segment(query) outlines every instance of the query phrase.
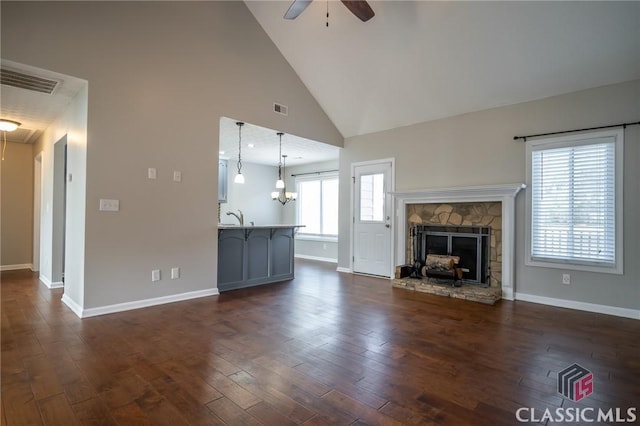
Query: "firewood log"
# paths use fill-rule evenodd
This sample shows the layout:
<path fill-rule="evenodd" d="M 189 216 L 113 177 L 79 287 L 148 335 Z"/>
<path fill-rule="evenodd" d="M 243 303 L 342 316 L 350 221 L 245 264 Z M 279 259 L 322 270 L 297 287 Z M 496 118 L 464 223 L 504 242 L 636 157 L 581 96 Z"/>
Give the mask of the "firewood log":
<path fill-rule="evenodd" d="M 459 256 L 437 255 L 430 254 L 426 256 L 425 266 L 428 270 L 443 271 L 455 269 L 455 265 L 459 263 Z"/>

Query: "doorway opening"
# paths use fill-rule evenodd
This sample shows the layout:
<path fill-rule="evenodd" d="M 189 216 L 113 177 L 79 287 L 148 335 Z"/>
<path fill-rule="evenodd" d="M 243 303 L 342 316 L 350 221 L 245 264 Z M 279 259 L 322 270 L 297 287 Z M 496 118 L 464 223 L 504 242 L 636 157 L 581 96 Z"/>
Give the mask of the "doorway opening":
<path fill-rule="evenodd" d="M 65 263 L 66 208 L 67 204 L 66 200 L 67 184 L 66 186 L 67 164 L 67 137 L 65 134 L 61 139 L 54 143 L 53 186 L 52 219 L 53 219 L 52 238 L 52 287 L 63 287 L 64 283 Z"/>

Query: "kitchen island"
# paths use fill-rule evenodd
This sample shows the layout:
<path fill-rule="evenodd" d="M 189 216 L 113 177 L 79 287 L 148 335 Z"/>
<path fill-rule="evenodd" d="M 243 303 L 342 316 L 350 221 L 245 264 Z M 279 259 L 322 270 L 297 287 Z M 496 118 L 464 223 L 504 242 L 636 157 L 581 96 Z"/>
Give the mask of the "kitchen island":
<path fill-rule="evenodd" d="M 304 225 L 258 225 L 254 226 L 234 225 L 218 225 L 218 288 L 219 292 L 294 279 L 294 236 L 298 228 Z"/>

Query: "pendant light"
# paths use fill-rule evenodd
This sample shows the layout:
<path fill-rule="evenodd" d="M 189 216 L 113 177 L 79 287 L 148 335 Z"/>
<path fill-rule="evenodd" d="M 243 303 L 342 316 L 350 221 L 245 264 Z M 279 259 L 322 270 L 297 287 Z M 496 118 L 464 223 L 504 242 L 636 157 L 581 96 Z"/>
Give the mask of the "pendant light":
<path fill-rule="evenodd" d="M 282 189 L 286 187 L 282 178 L 282 139 L 283 133 L 281 132 L 276 133 L 279 137 L 279 154 L 278 175 L 278 179 L 276 182 L 276 186 L 275 184 L 276 189 Z"/>
<path fill-rule="evenodd" d="M 297 192 L 286 192 L 286 186 L 283 181 L 283 187 L 279 191 L 275 191 L 271 193 L 272 199 L 279 202 L 284 206 L 286 204 L 291 201 L 295 201 L 297 198 Z M 287 155 L 282 155 L 282 173 L 286 175 L 285 170 L 286 172 L 286 159 Z"/>
<path fill-rule="evenodd" d="M 244 177 L 241 172 L 242 165 L 241 158 L 241 142 L 242 144 L 241 132 L 242 126 L 245 124 L 242 122 L 236 122 L 237 127 L 238 125 L 239 133 L 238 155 L 237 170 L 238 170 L 237 174 L 234 179 L 234 183 L 243 184 L 244 184 L 245 180 Z"/>

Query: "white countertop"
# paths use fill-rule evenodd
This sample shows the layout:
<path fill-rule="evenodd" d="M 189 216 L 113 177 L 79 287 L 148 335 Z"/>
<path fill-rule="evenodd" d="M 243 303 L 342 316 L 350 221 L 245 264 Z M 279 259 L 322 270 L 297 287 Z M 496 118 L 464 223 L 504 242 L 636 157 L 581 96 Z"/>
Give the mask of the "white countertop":
<path fill-rule="evenodd" d="M 218 229 L 264 229 L 287 228 L 294 228 L 305 227 L 305 225 L 285 224 L 261 225 L 246 225 L 224 224 L 218 224 Z"/>

